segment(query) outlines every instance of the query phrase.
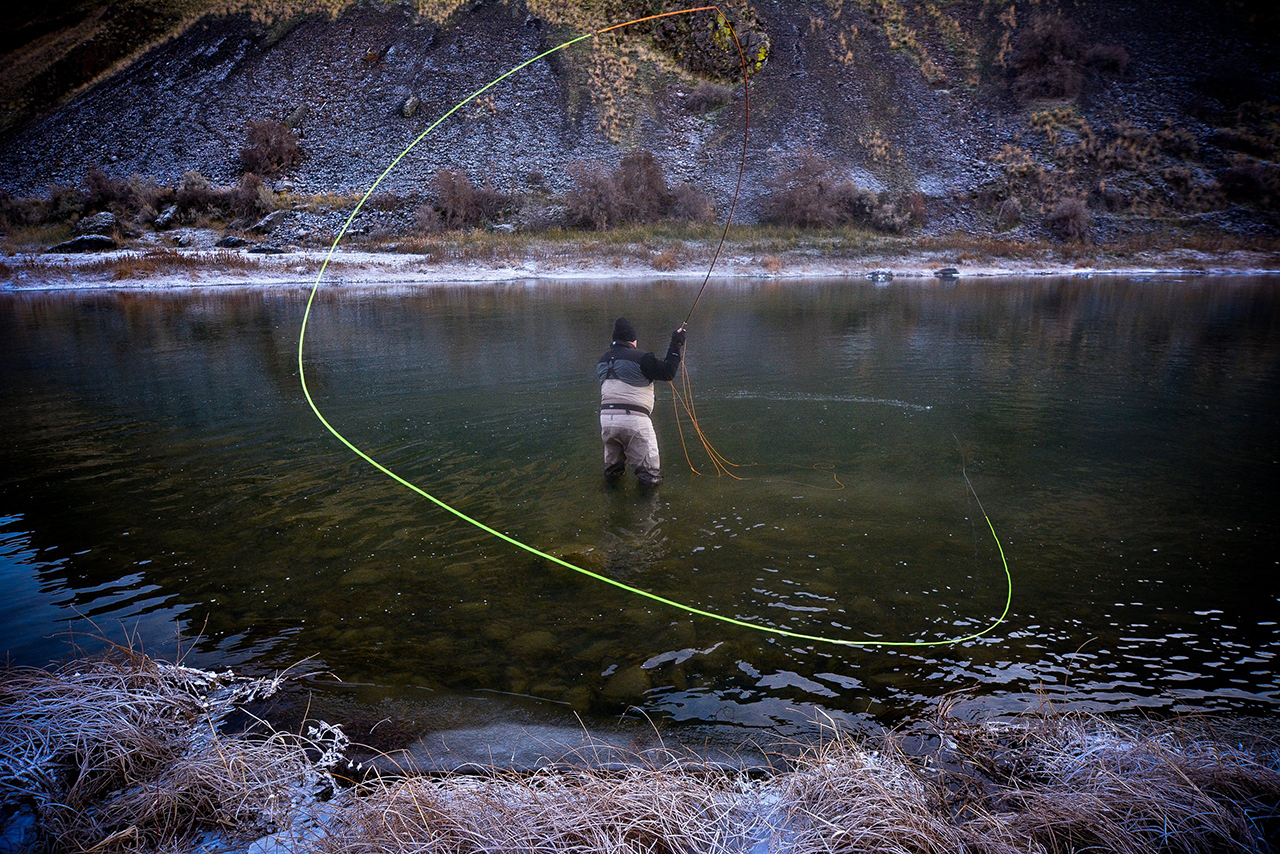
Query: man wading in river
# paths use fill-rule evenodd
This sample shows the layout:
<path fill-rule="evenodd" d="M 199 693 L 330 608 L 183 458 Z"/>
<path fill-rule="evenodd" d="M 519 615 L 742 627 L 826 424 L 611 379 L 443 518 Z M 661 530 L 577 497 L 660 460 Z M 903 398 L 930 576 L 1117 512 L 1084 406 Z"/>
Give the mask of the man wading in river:
<path fill-rule="evenodd" d="M 637 349 L 637 337 L 634 327 L 626 318 L 619 317 L 614 325 L 611 348 L 598 360 L 597 371 L 601 386 L 601 435 L 604 446 L 605 478 L 611 485 L 616 484 L 630 464 L 644 489 L 656 487 L 661 480 L 659 451 L 655 432 L 650 417 L 655 402 L 653 381 L 671 381 L 679 369 L 686 333 L 682 327 L 673 332 L 665 359 L 660 361 L 652 352 L 642 353 Z"/>

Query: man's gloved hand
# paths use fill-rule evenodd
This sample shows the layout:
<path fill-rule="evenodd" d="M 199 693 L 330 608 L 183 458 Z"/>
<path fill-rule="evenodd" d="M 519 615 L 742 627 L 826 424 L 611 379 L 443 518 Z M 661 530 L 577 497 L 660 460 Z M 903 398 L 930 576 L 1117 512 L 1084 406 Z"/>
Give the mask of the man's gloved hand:
<path fill-rule="evenodd" d="M 673 345 L 682 346 L 684 345 L 686 338 L 686 330 L 682 327 L 672 332 L 671 340 Z"/>

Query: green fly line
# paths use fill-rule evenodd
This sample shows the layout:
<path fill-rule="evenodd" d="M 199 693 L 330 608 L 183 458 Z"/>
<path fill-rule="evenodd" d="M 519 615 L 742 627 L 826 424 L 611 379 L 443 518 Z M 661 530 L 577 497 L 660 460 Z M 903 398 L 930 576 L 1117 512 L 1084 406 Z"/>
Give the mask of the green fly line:
<path fill-rule="evenodd" d="M 978 504 L 998 549 L 1007 581 L 1006 601 L 1001 615 L 980 631 L 958 637 L 936 640 L 853 640 L 793 631 L 743 620 L 710 611 L 644 590 L 571 563 L 502 532 L 467 514 L 406 479 L 378 461 L 343 435 L 322 413 L 310 393 L 305 372 L 304 347 L 308 323 L 319 286 L 339 244 L 366 203 L 381 184 L 403 159 L 442 123 L 466 105 L 500 83 L 538 61 L 578 43 L 621 28 L 658 18 L 714 10 L 731 30 L 736 45 L 737 36 L 727 18 L 716 5 L 707 5 L 640 18 L 574 37 L 517 65 L 472 93 L 445 112 L 403 149 L 370 186 L 350 214 L 329 249 L 313 284 L 306 305 L 298 339 L 298 368 L 302 391 L 311 409 L 323 426 L 355 455 L 392 480 L 468 524 L 510 545 L 556 565 L 612 586 L 625 592 L 677 610 L 751 630 L 790 639 L 854 647 L 923 647 L 951 645 L 973 640 L 989 633 L 1004 622 L 1012 602 L 1012 577 L 999 538 L 979 499 Z M 710 268 L 698 294 L 699 300 L 711 274 Z M 966 484 L 976 500 L 977 494 L 965 473 Z M 725 241 L 723 236 L 715 254 L 717 259 Z M 746 84 L 746 66 L 743 60 L 744 88 Z M 738 180 L 741 187 L 742 168 Z"/>

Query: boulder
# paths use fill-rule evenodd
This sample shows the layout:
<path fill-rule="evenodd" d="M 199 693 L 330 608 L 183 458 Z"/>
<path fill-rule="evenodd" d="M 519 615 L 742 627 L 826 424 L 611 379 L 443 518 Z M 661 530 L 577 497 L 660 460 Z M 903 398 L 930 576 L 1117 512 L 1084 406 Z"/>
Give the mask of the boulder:
<path fill-rule="evenodd" d="M 80 253 L 110 251 L 118 248 L 117 242 L 111 237 L 100 234 L 86 234 L 58 244 L 48 249 L 49 253 Z"/>
<path fill-rule="evenodd" d="M 958 278 L 960 274 L 958 269 L 954 267 L 946 267 L 937 270 L 933 273 L 935 277 L 941 279 L 951 279 Z"/>
<path fill-rule="evenodd" d="M 271 254 L 269 255 L 284 254 L 288 251 L 284 248 L 267 244 L 257 244 L 246 251 L 251 254 Z"/>
<path fill-rule="evenodd" d="M 232 235 L 227 235 L 213 245 L 217 248 L 223 248 L 227 249 L 236 248 L 241 248 L 248 245 L 249 241 L 240 237 Z"/>
<path fill-rule="evenodd" d="M 268 214 L 256 223 L 247 229 L 250 233 L 263 235 L 268 234 L 275 229 L 289 213 L 287 210 L 277 210 Z"/>
<path fill-rule="evenodd" d="M 178 209 L 177 205 L 170 205 L 158 215 L 154 222 L 156 229 L 167 229 L 176 224 L 178 213 Z"/>
<path fill-rule="evenodd" d="M 111 211 L 104 211 L 83 218 L 76 223 L 74 230 L 77 235 L 104 235 L 109 234 L 117 230 L 119 226 L 116 216 Z"/>

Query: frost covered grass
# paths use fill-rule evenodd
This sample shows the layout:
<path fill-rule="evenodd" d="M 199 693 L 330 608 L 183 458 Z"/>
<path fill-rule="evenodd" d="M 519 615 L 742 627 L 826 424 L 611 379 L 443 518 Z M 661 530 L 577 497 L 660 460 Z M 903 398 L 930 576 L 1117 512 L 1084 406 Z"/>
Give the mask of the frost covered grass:
<path fill-rule="evenodd" d="M 119 647 L 105 657 L 74 661 L 55 670 L 7 669 L 0 677 L 0 827 L 19 813 L 33 814 L 42 834 L 38 845 L 53 851 L 135 852 L 178 849 L 201 832 L 217 831 L 230 838 L 251 840 L 285 825 L 300 802 L 331 786 L 326 763 L 336 760 L 343 741 L 339 732 L 317 728 L 310 738 L 277 732 L 264 725 L 260 731 L 235 737 L 223 736 L 219 726 L 228 713 L 241 704 L 270 695 L 279 687 L 280 679 L 251 680 L 164 663 Z"/>
<path fill-rule="evenodd" d="M 981 778 L 992 790 L 979 800 L 994 821 L 1039 851 L 1105 851 L 1123 854 L 1158 851 L 1209 852 L 1273 850 L 1280 813 L 1280 747 L 1270 738 L 1249 745 L 1216 732 L 1207 720 L 1128 727 L 1095 715 L 1040 715 L 1027 722 L 966 724 L 951 720 L 942 727 L 944 743 L 954 746 L 958 772 L 965 779 Z"/>
<path fill-rule="evenodd" d="M 639 753 L 619 764 L 617 748 L 607 747 L 608 766 L 588 746 L 574 762 L 529 769 L 422 773 L 412 768 L 347 780 L 333 770 L 349 744 L 339 728 L 313 721 L 304 736 L 282 733 L 264 723 L 235 737 L 221 732 L 231 710 L 277 690 L 281 680 L 251 680 L 167 664 L 125 649 L 103 657 L 76 661 L 54 670 L 10 669 L 0 683 L 0 838 L 24 810 L 41 830 L 31 850 L 119 852 L 195 850 L 197 840 L 235 851 L 270 835 L 269 850 L 324 854 L 344 852 L 660 852 L 812 854 L 819 852 L 973 852 L 983 854 L 1082 852 L 1240 852 L 1273 850 L 1280 823 L 1280 750 L 1273 739 L 1274 723 L 1186 719 L 1122 722 L 1102 715 L 1060 714 L 1044 707 L 1009 721 L 962 721 L 944 706 L 936 718 L 903 731 L 853 737 L 837 733 L 781 756 L 771 770 L 709 766 L 695 754 L 666 748 Z"/>
<path fill-rule="evenodd" d="M 695 761 L 670 755 L 664 764 L 642 756 L 624 770 L 547 768 L 528 775 L 494 769 L 489 776 L 415 776 L 377 781 L 338 792 L 327 833 L 304 850 L 404 852 L 500 851 L 577 852 L 774 852 L 778 854 L 970 852 L 1215 852 L 1268 850 L 1280 795 L 1277 755 L 1267 747 L 1258 752 L 1173 727 L 1129 729 L 1099 717 L 1039 714 L 1009 724 L 967 723 L 945 715 L 935 721 L 931 750 L 908 754 L 894 734 L 869 739 L 833 737 L 785 761 L 785 767 L 764 775 L 709 769 Z"/>

